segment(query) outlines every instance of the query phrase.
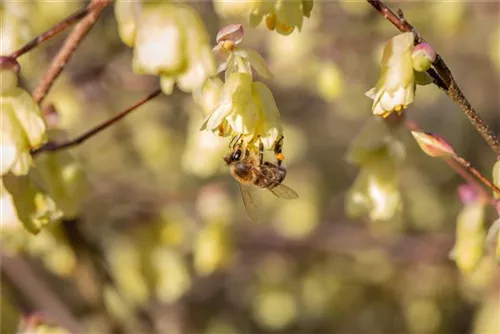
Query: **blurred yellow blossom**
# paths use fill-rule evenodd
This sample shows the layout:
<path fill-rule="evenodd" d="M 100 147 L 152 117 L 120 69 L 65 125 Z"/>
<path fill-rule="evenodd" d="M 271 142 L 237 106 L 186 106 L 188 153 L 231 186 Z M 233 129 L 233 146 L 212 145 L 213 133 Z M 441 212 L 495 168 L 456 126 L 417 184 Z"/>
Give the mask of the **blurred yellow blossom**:
<path fill-rule="evenodd" d="M 346 202 L 346 209 L 350 217 L 359 217 L 368 216 L 371 221 L 394 221 L 402 212 L 403 203 L 399 187 L 399 174 L 398 167 L 405 158 L 406 153 L 403 145 L 394 132 L 388 131 L 384 120 L 375 117 L 372 122 L 368 123 L 352 142 L 348 152 L 347 159 L 350 163 L 358 166 L 362 169 L 348 192 Z"/>
<path fill-rule="evenodd" d="M 233 256 L 232 241 L 229 226 L 223 223 L 208 223 L 199 232 L 196 240 L 194 246 L 193 254 L 194 258 L 194 267 L 197 273 L 202 276 L 209 275 L 216 271 L 225 267 L 230 264 Z"/>
<path fill-rule="evenodd" d="M 465 272 L 470 272 L 474 270 L 482 258 L 484 253 L 484 243 L 486 239 L 486 233 L 484 225 L 485 204 L 478 200 L 477 200 L 469 204 L 466 204 L 457 218 L 456 237 L 455 245 L 450 255 L 455 261 L 460 269 Z"/>
<path fill-rule="evenodd" d="M 122 41 L 127 45 L 131 47 L 135 44 L 135 40 L 137 28 L 137 22 L 140 12 L 142 8 L 140 1 L 116 0 L 114 8 L 115 16 L 118 24 L 117 25 L 119 35 Z"/>
<path fill-rule="evenodd" d="M 87 189 L 87 182 L 83 168 L 77 160 L 66 149 L 48 154 L 40 154 L 36 156 L 35 160 L 37 168 L 32 171 L 33 178 L 38 184 L 42 185 L 45 191 L 47 192 L 64 214 L 65 218 L 74 218 L 80 214 Z M 50 138 L 67 138 L 66 134 L 63 130 L 51 129 L 48 133 Z"/>
<path fill-rule="evenodd" d="M 209 41 L 209 37 L 202 20 L 192 7 L 178 3 L 162 2 L 144 3 L 141 8 L 133 7 L 133 3 L 125 3 L 116 8 L 121 28 L 119 30 L 122 38 L 126 44 L 134 46 L 133 68 L 136 73 L 156 75 L 160 76 L 161 88 L 165 94 L 171 94 L 175 83 L 185 92 L 189 92 L 201 86 L 207 78 L 215 73 L 215 64 Z"/>
<path fill-rule="evenodd" d="M 386 221 L 395 217 L 402 209 L 402 200 L 398 185 L 396 174 L 391 178 L 383 177 L 379 168 L 364 168 L 357 177 L 356 181 L 348 193 L 347 210 L 351 217 L 359 217 L 367 214 L 372 221 Z"/>
<path fill-rule="evenodd" d="M 157 270 L 156 295 L 159 300 L 165 303 L 169 303 L 174 302 L 183 296 L 188 291 L 191 286 L 191 277 L 186 264 L 181 254 L 165 247 L 157 247 L 153 253 L 151 260 Z"/>
<path fill-rule="evenodd" d="M 496 29 L 490 33 L 489 42 L 489 56 L 491 61 L 495 67 L 498 73 L 499 72 L 500 74 L 500 24 Z"/>
<path fill-rule="evenodd" d="M 274 30 L 283 35 L 289 35 L 297 28 L 301 30 L 303 23 L 303 17 L 309 18 L 314 4 L 313 0 L 290 0 L 242 1 L 234 2 L 218 0 L 214 2 L 214 7 L 218 14 L 222 16 L 235 15 L 249 15 L 249 19 L 251 27 L 257 27 L 264 19 L 267 29 Z"/>
<path fill-rule="evenodd" d="M 19 176 L 10 173 L 2 176 L 0 185 L 1 211 L 2 230 L 9 228 L 16 228 L 20 222 L 30 232 L 34 234 L 38 233 L 42 227 L 61 217 L 62 213 L 57 209 L 53 200 L 39 189 L 37 185 L 27 175 Z"/>
<path fill-rule="evenodd" d="M 288 326 L 295 320 L 298 312 L 298 307 L 297 302 L 291 292 L 277 288 L 270 288 L 263 286 L 254 299 L 253 304 L 253 311 L 255 320 L 263 327 L 269 330 L 274 331 L 284 330 Z"/>

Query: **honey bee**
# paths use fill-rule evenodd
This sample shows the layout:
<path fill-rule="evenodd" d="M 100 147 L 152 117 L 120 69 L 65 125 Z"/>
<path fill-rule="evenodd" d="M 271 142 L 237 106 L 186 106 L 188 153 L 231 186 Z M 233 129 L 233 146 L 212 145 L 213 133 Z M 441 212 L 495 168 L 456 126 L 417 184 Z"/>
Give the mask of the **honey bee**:
<path fill-rule="evenodd" d="M 294 199 L 298 198 L 298 194 L 292 189 L 282 183 L 286 177 L 287 171 L 281 164 L 284 158 L 281 152 L 282 145 L 281 144 L 283 137 L 276 143 L 274 151 L 277 161 L 277 165 L 263 160 L 263 154 L 264 148 L 261 142 L 259 145 L 259 150 L 258 155 L 254 152 L 248 149 L 244 149 L 242 143 L 238 143 L 233 146 L 233 150 L 224 157 L 224 160 L 229 167 L 230 173 L 239 183 L 242 196 L 245 207 L 251 219 L 257 221 L 259 212 L 257 203 L 253 194 L 255 187 L 267 189 L 276 196 L 282 199 Z"/>

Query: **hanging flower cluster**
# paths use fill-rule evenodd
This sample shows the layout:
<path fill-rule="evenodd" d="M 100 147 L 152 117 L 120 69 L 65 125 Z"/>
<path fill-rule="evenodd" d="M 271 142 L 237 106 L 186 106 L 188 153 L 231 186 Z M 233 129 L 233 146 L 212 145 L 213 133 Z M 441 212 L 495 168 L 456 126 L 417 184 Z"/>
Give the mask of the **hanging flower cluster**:
<path fill-rule="evenodd" d="M 470 272 L 475 269 L 483 257 L 486 237 L 485 222 L 485 217 L 486 203 L 474 188 L 467 184 L 461 186 L 458 191 L 463 207 L 457 219 L 456 236 L 455 245 L 450 253 L 450 257 L 455 260 L 458 267 L 465 272 Z"/>
<path fill-rule="evenodd" d="M 251 27 L 257 27 L 264 19 L 266 27 L 270 30 L 274 30 L 283 35 L 289 35 L 297 28 L 301 30 L 304 17 L 309 18 L 314 4 L 313 0 L 283 0 L 249 1 L 231 1 L 215 0 L 214 6 L 218 14 L 222 16 L 226 16 L 232 14 L 240 14 L 249 15 L 249 19 Z"/>
<path fill-rule="evenodd" d="M 402 211 L 403 205 L 399 182 L 399 167 L 406 155 L 404 146 L 395 133 L 390 132 L 379 117 L 371 120 L 353 141 L 347 155 L 347 160 L 352 164 L 360 167 L 360 172 L 347 194 L 346 205 L 347 212 L 351 218 L 369 217 L 372 222 L 398 220 Z"/>
<path fill-rule="evenodd" d="M 63 214 L 68 218 L 74 217 L 80 212 L 84 181 L 80 167 L 72 158 L 69 152 L 58 152 L 52 155 L 33 159 L 32 151 L 41 146 L 52 136 L 37 104 L 29 93 L 18 86 L 17 73 L 19 69 L 17 62 L 7 57 L 0 57 L 0 77 L 2 84 L 0 88 L 0 188 L 0 193 L 2 232 L 22 226 L 32 233 L 37 233 L 45 225 L 60 218 Z"/>
<path fill-rule="evenodd" d="M 129 46 L 134 47 L 133 64 L 134 71 L 139 74 L 159 75 L 162 91 L 166 94 L 171 94 L 176 83 L 182 91 L 190 92 L 199 87 L 205 82 L 207 78 L 215 74 L 215 61 L 211 50 L 209 37 L 202 20 L 192 7 L 180 3 L 167 1 L 155 2 L 145 2 L 120 0 L 115 3 L 115 14 L 117 19 L 119 34 L 123 42 Z"/>
<path fill-rule="evenodd" d="M 423 85 L 430 83 L 429 79 L 424 72 L 428 70 L 433 62 L 436 58 L 436 54 L 429 44 L 423 43 L 414 48 L 414 33 L 408 32 L 396 36 L 387 42 L 384 48 L 381 63 L 381 71 L 380 78 L 375 86 L 365 94 L 373 100 L 372 110 L 374 115 L 385 117 L 389 116 L 394 111 L 401 114 L 408 105 L 413 102 L 417 83 Z"/>
<path fill-rule="evenodd" d="M 41 115 L 39 107 L 28 92 L 18 86 L 17 75 L 18 67 L 17 63 L 6 58 L 2 58 L 0 73 L 2 84 L 0 87 L 0 95 L 1 117 L 0 125 L 1 143 L 1 176 L 10 171 L 16 175 L 26 175 L 31 166 L 32 160 L 30 150 L 41 145 L 47 140 L 46 133 L 46 125 Z"/>
<path fill-rule="evenodd" d="M 266 149 L 271 149 L 282 134 L 279 111 L 271 91 L 264 83 L 254 80 L 253 68 L 261 76 L 267 78 L 272 77 L 262 56 L 255 51 L 238 47 L 243 39 L 243 29 L 241 25 L 231 25 L 221 30 L 217 37 L 217 45 L 214 49 L 223 60 L 219 69 L 225 72 L 224 82 L 218 78 L 210 78 L 196 95 L 198 96 L 197 100 L 209 115 L 202 125 L 202 130 L 209 130 L 222 137 L 233 136 L 240 136 L 248 145 L 257 147 L 259 138 Z"/>

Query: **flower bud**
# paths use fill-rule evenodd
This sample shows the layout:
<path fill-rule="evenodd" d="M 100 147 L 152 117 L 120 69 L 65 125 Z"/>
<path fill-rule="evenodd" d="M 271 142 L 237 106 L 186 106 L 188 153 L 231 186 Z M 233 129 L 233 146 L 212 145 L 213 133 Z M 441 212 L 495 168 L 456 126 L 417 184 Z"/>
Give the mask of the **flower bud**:
<path fill-rule="evenodd" d="M 14 59 L 10 57 L 0 56 L 0 94 L 5 93 L 18 86 L 18 75 L 20 68 L 18 62 Z"/>
<path fill-rule="evenodd" d="M 137 23 L 133 61 L 134 71 L 139 74 L 147 74 L 160 76 L 160 83 L 162 90 L 165 94 L 171 94 L 175 83 L 183 92 L 191 92 L 203 85 L 206 79 L 215 73 L 215 63 L 206 29 L 199 15 L 192 7 L 176 3 L 162 2 L 144 4 Z"/>
<path fill-rule="evenodd" d="M 437 135 L 433 134 L 415 131 L 412 131 L 411 133 L 415 139 L 422 150 L 428 155 L 432 157 L 447 157 L 451 156 L 456 155 L 456 153 L 452 146 L 446 142 L 443 138 Z"/>
<path fill-rule="evenodd" d="M 243 40 L 244 36 L 244 30 L 242 25 L 240 24 L 231 24 L 220 29 L 217 34 L 216 38 L 216 42 L 219 43 L 223 41 L 231 41 L 236 45 L 238 45 Z"/>
<path fill-rule="evenodd" d="M 479 199 L 479 194 L 478 190 L 471 185 L 469 184 L 463 184 L 458 187 L 458 193 L 461 203 L 465 205 L 471 204 Z"/>
<path fill-rule="evenodd" d="M 419 72 L 424 72 L 428 70 L 436 59 L 437 55 L 435 51 L 430 44 L 426 43 L 421 43 L 413 48 L 411 56 L 413 69 Z"/>

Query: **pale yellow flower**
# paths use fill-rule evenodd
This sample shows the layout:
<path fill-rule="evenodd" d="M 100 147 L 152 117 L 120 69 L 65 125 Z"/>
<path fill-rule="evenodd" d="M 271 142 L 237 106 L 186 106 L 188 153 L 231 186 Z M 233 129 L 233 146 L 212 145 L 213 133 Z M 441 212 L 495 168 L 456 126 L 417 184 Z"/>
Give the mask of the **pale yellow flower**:
<path fill-rule="evenodd" d="M 31 166 L 32 160 L 30 150 L 43 144 L 46 140 L 46 125 L 42 117 L 38 106 L 34 101 L 29 93 L 20 88 L 13 88 L 0 96 L 0 107 L 1 111 L 0 118 L 0 175 L 3 175 L 10 171 L 17 175 L 23 175 L 27 174 Z"/>
<path fill-rule="evenodd" d="M 271 149 L 275 142 L 281 136 L 282 130 L 280 123 L 279 111 L 272 94 L 268 87 L 264 84 L 260 82 L 252 82 L 252 78 L 250 74 L 241 72 L 232 72 L 227 77 L 227 79 L 223 86 L 219 103 L 215 106 L 210 115 L 203 124 L 202 128 L 216 132 L 221 136 L 238 135 L 242 135 L 242 139 L 249 143 L 257 145 L 259 137 L 266 149 Z"/>
<path fill-rule="evenodd" d="M 296 27 L 301 30 L 303 22 L 303 17 L 309 17 L 313 6 L 313 1 L 283 0 L 277 0 L 275 1 L 260 1 L 254 4 L 253 8 L 250 15 L 250 24 L 253 26 L 257 26 L 262 20 L 264 17 L 267 28 L 271 30 L 276 30 L 279 34 L 288 35 L 293 32 Z"/>
<path fill-rule="evenodd" d="M 237 15 L 242 16 L 249 15 L 249 19 L 251 27 L 257 27 L 264 19 L 267 29 L 274 30 L 283 35 L 289 35 L 297 28 L 301 30 L 303 23 L 303 17 L 309 18 L 313 7 L 313 0 L 264 0 L 234 1 L 214 0 L 214 7 L 217 13 L 224 17 Z"/>
<path fill-rule="evenodd" d="M 392 178 L 388 178 L 373 168 L 363 168 L 348 193 L 346 205 L 347 205 L 347 210 L 352 217 L 358 217 L 367 215 L 372 221 L 387 221 L 392 219 L 400 213 L 402 208 L 402 198 L 398 186 L 396 177 Z"/>
<path fill-rule="evenodd" d="M 140 1 L 116 0 L 114 8 L 115 16 L 118 24 L 117 25 L 119 35 L 122 41 L 128 46 L 133 47 L 135 43 L 136 34 L 137 30 L 137 22 L 142 9 L 142 5 Z"/>
<path fill-rule="evenodd" d="M 62 212 L 58 210 L 55 203 L 51 197 L 44 193 L 42 189 L 33 181 L 29 175 L 17 176 L 11 173 L 2 176 L 0 182 L 0 192 L 1 210 L 0 214 L 2 223 L 0 228 L 5 229 L 10 229 L 22 225 L 28 231 L 34 234 L 38 233 L 44 226 L 61 218 Z"/>
<path fill-rule="evenodd" d="M 366 92 L 367 96 L 373 99 L 373 103 L 372 108 L 373 114 L 385 117 L 389 116 L 394 111 L 401 113 L 414 99 L 416 84 L 414 71 L 412 65 L 411 52 L 413 48 L 413 42 L 414 40 L 413 33 L 404 33 L 394 37 L 385 45 L 381 64 L 381 75 L 375 87 Z"/>

